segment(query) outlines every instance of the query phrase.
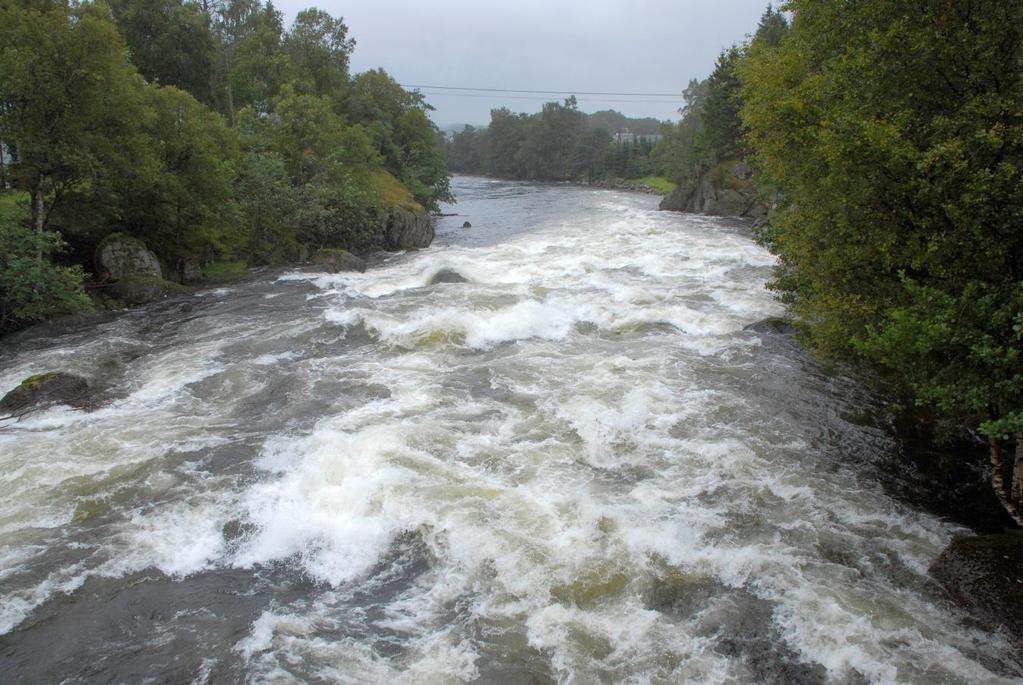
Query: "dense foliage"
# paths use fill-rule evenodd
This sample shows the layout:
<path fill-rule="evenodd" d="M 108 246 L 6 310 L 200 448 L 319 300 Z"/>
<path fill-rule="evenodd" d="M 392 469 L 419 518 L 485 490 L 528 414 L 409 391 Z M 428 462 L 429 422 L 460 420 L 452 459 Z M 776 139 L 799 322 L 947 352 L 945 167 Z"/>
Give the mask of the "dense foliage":
<path fill-rule="evenodd" d="M 898 4 L 885 0 L 792 0 L 786 7 L 793 15 L 791 30 L 777 43 L 755 42 L 739 65 L 743 116 L 765 185 L 777 191 L 780 203 L 763 238 L 781 258 L 776 286 L 805 326 L 809 339 L 820 349 L 886 369 L 917 400 L 949 422 L 978 430 L 990 440 L 997 492 L 1018 522 L 1023 520 L 1023 278 L 1023 4 L 969 0 L 927 0 Z M 1012 491 L 1003 483 L 1002 445 L 1016 444 L 1016 468 Z"/>
<path fill-rule="evenodd" d="M 515 114 L 504 108 L 492 110 L 490 126 L 482 130 L 469 126 L 453 135 L 446 147 L 448 166 L 452 171 L 515 179 L 592 181 L 607 178 L 639 178 L 655 172 L 649 160 L 654 144 L 650 137 L 657 129 L 659 123 L 651 119 L 629 119 L 617 112 L 605 111 L 588 115 L 578 110 L 576 99 L 572 96 L 562 103 L 552 102 L 544 104 L 540 112 L 533 114 Z M 612 132 L 627 130 L 640 139 L 621 142 L 613 140 Z"/>
<path fill-rule="evenodd" d="M 4 330 L 86 305 L 80 286 L 93 266 L 91 253 L 104 236 L 120 231 L 141 239 L 160 256 L 165 276 L 176 278 L 217 261 L 277 263 L 295 259 L 306 250 L 326 246 L 365 249 L 373 246 L 380 217 L 393 200 L 395 183 L 409 189 L 416 209 L 433 209 L 450 195 L 442 148 L 422 96 L 407 92 L 382 70 L 351 76 L 348 67 L 354 44 L 343 21 L 315 8 L 302 11 L 286 31 L 279 11 L 264 1 L 114 0 L 110 3 L 18 0 L 0 5 L 0 143 L 10 160 L 4 167 L 5 198 L 27 193 L 26 215 L 5 213 L 0 258 L 6 266 L 0 288 Z M 62 259 L 80 264 L 55 267 L 50 254 L 69 248 Z M 26 254 L 35 255 L 31 269 L 22 262 Z M 15 288 L 13 265 L 20 269 Z"/>
<path fill-rule="evenodd" d="M 769 5 L 749 43 L 732 47 L 722 52 L 711 75 L 703 80 L 691 80 L 683 93 L 684 105 L 679 122 L 664 124 L 661 129 L 662 136 L 651 156 L 651 166 L 678 183 L 691 185 L 722 162 L 746 157 L 750 152 L 744 133 L 740 112 L 742 101 L 739 67 L 751 49 L 751 44 L 769 46 L 778 44 L 787 31 L 788 22 L 784 14 Z"/>

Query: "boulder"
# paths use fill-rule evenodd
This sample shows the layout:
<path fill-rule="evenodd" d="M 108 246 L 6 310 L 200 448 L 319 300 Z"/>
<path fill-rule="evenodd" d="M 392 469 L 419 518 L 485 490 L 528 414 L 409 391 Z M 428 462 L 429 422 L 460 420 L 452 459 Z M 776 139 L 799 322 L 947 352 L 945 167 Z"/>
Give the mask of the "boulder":
<path fill-rule="evenodd" d="M 749 218 L 765 217 L 768 209 L 758 200 L 758 194 L 752 179 L 753 172 L 749 165 L 740 160 L 721 163 L 701 176 L 696 183 L 688 182 L 680 183 L 673 192 L 664 198 L 659 206 L 661 210 L 699 213 L 714 216 Z"/>
<path fill-rule="evenodd" d="M 131 276 L 137 276 L 161 279 L 163 275 L 158 257 L 140 240 L 124 233 L 112 233 L 102 240 L 96 249 L 95 260 L 97 273 L 110 279 L 118 280 Z"/>
<path fill-rule="evenodd" d="M 429 247 L 434 237 L 434 228 L 429 216 L 426 212 L 419 213 L 405 208 L 395 207 L 387 211 L 382 220 L 381 232 L 383 240 L 383 249 L 400 250 Z"/>
<path fill-rule="evenodd" d="M 678 184 L 672 193 L 664 197 L 659 205 L 660 209 L 666 211 L 688 212 L 695 211 L 694 206 L 694 202 L 696 187 L 686 181 Z"/>
<path fill-rule="evenodd" d="M 326 270 L 332 273 L 345 272 L 365 272 L 366 268 L 366 261 L 343 249 L 323 248 L 318 250 L 313 256 L 312 260 L 313 264 Z"/>
<path fill-rule="evenodd" d="M 929 572 L 946 590 L 954 601 L 970 611 L 989 628 L 1004 627 L 1014 638 L 1018 647 L 1023 646 L 1023 535 L 1010 533 L 955 538 L 931 565 Z"/>
<path fill-rule="evenodd" d="M 774 335 L 792 335 L 796 333 L 796 327 L 789 320 L 779 317 L 770 317 L 745 326 L 743 330 L 759 334 Z"/>
<path fill-rule="evenodd" d="M 442 283 L 465 283 L 469 281 L 455 270 L 448 268 L 444 268 L 433 275 L 429 281 L 429 285 L 434 285 Z"/>
<path fill-rule="evenodd" d="M 85 379 L 71 374 L 60 372 L 49 372 L 27 378 L 0 399 L 0 413 L 19 416 L 33 410 L 57 404 L 64 404 L 78 408 L 85 408 L 89 403 L 89 385 Z"/>
<path fill-rule="evenodd" d="M 472 224 L 469 221 L 465 221 L 462 226 L 463 230 L 464 229 L 472 228 Z"/>

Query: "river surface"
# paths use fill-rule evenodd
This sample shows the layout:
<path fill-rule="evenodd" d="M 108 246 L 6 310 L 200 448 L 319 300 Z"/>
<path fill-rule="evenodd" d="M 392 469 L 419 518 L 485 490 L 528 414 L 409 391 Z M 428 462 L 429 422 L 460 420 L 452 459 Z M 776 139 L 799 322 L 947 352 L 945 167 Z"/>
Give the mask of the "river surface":
<path fill-rule="evenodd" d="M 880 483 L 877 462 L 896 447 L 872 419 L 876 402 L 852 380 L 825 372 L 805 357 L 788 335 L 744 327 L 783 311 L 764 287 L 775 262 L 739 223 L 656 211 L 657 197 L 604 190 L 456 178 L 457 203 L 429 249 L 389 257 L 363 274 L 280 273 L 123 313 L 31 331 L 2 341 L 0 394 L 30 374 L 58 369 L 89 377 L 102 403 L 94 411 L 48 408 L 0 430 L 0 680 L 4 683 L 1009 683 L 1023 674 L 1005 637 L 977 625 L 950 606 L 925 570 L 959 528 L 892 499 Z"/>

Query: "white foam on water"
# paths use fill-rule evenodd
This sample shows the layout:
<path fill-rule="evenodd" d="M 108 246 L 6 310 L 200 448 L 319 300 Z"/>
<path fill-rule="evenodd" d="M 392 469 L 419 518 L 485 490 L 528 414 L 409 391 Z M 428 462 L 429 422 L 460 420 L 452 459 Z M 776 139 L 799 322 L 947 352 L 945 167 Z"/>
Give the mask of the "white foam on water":
<path fill-rule="evenodd" d="M 86 560 L 4 591 L 0 630 L 10 631 L 53 594 L 72 591 L 93 573 L 116 577 L 153 567 L 185 583 L 192 574 L 219 569 L 287 569 L 314 581 L 308 597 L 267 607 L 232 648 L 254 682 L 467 682 L 489 676 L 495 663 L 532 669 L 562 682 L 746 682 L 753 678 L 748 664 L 716 643 L 742 597 L 766 606 L 765 640 L 823 668 L 833 683 L 862 676 L 871 682 L 1011 682 L 990 669 L 1010 649 L 998 635 L 980 634 L 920 589 L 928 563 L 959 529 L 895 502 L 851 471 L 817 467 L 827 458 L 813 431 L 777 407 L 751 397 L 766 350 L 743 326 L 783 311 L 764 288 L 775 260 L 741 231 L 712 220 L 650 211 L 648 199 L 559 189 L 566 201 L 590 203 L 503 242 L 472 248 L 432 248 L 353 274 L 285 274 L 273 287 L 318 289 L 293 319 L 269 325 L 248 315 L 205 334 L 190 335 L 140 363 L 130 395 L 92 413 L 53 407 L 0 436 L 0 529 L 16 536 L 0 550 L 0 579 L 15 580 L 94 510 L 114 512 Z M 268 391 L 278 412 L 310 399 L 317 415 L 262 434 L 250 425 L 268 417 L 245 415 L 243 402 Z M 674 614 L 649 598 L 658 592 L 695 602 L 688 613 Z M 0 373 L 0 388 L 47 364 L 19 359 L 16 373 Z M 456 271 L 466 282 L 433 283 L 440 271 Z M 693 583 L 710 588 L 704 601 L 683 591 Z M 235 539 L 225 539 L 225 524 L 240 523 Z M 417 562 L 394 561 L 412 548 Z"/>

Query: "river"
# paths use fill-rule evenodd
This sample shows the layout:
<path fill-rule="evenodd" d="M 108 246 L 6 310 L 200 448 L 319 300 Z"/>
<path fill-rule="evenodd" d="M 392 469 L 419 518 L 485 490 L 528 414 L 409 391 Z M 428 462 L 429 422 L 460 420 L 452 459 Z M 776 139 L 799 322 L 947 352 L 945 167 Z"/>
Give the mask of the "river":
<path fill-rule="evenodd" d="M 815 366 L 787 335 L 745 326 L 784 311 L 765 288 L 775 261 L 740 223 L 656 211 L 656 196 L 460 177 L 452 184 L 458 199 L 429 249 L 392 256 L 363 274 L 266 273 L 247 282 L 84 322 L 68 322 L 7 338 L 0 354 L 0 394 L 31 374 L 58 369 L 88 377 L 104 402 L 93 411 L 53 407 L 0 429 L 0 681 L 7 683 L 448 683 L 1009 683 L 1023 673 L 1007 640 L 952 608 L 925 570 L 959 528 L 889 497 L 874 464 L 895 445 L 873 421 L 877 402 L 853 381 Z"/>

